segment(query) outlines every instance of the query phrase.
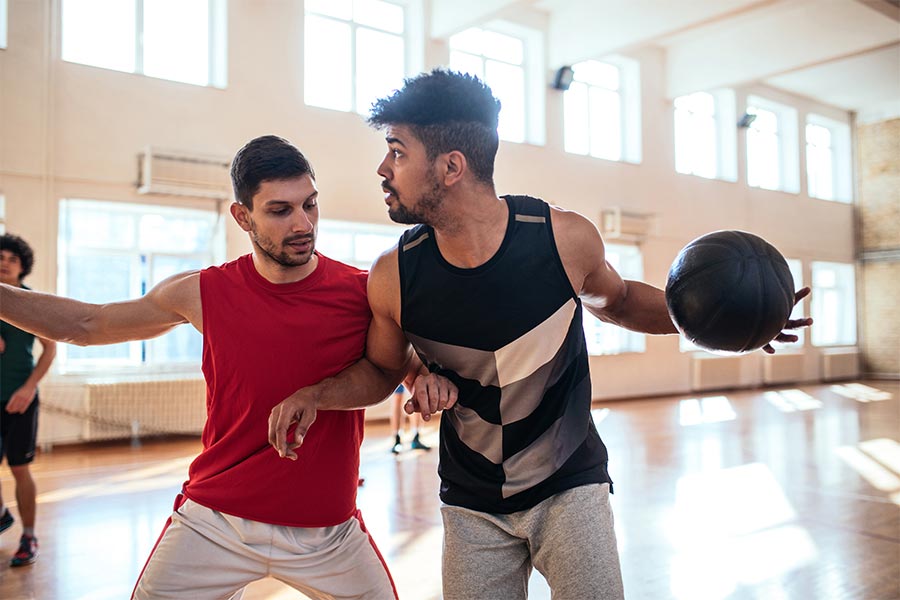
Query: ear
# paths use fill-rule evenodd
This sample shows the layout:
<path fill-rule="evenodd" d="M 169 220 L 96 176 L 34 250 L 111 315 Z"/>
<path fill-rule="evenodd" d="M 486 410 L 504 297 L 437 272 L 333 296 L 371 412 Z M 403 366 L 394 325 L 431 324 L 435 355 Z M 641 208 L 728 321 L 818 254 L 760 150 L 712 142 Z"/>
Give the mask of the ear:
<path fill-rule="evenodd" d="M 242 230 L 248 232 L 252 230 L 250 223 L 249 211 L 246 206 L 237 202 L 233 202 L 230 206 L 230 211 L 233 217 Z"/>
<path fill-rule="evenodd" d="M 445 186 L 449 187 L 459 183 L 468 172 L 468 166 L 466 156 L 460 151 L 455 150 L 441 155 L 439 165 L 440 169 L 439 176 Z"/>

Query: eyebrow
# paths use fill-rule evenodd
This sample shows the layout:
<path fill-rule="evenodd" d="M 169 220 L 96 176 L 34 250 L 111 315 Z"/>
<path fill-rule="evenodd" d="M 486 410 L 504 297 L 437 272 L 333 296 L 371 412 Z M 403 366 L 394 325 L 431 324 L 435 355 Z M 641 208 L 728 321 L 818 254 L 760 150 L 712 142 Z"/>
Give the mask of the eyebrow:
<path fill-rule="evenodd" d="M 405 147 L 405 145 L 400 139 L 393 137 L 386 137 L 385 139 L 388 144 L 392 144 L 393 143 Z"/>

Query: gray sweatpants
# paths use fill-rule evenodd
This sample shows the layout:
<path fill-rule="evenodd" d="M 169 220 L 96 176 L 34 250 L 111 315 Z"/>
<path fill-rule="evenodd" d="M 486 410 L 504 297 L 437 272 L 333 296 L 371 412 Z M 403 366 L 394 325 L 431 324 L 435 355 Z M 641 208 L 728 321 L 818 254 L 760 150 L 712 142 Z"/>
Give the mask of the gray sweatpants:
<path fill-rule="evenodd" d="M 524 600 L 527 596 L 527 586 L 533 565 L 547 580 L 554 600 L 589 600 L 623 599 L 624 594 L 609 496 L 609 484 L 592 484 L 568 490 L 551 497 L 530 509 L 507 515 L 485 513 L 448 505 L 441 506 L 444 528 L 443 561 L 443 600 Z"/>

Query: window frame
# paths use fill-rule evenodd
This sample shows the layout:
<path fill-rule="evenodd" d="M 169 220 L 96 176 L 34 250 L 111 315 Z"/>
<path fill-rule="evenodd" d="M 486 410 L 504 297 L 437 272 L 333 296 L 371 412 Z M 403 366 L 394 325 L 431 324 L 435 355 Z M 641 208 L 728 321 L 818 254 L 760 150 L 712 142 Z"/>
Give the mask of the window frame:
<path fill-rule="evenodd" d="M 752 123 L 748 129 L 745 137 L 746 167 L 746 183 L 750 187 L 772 191 L 779 191 L 794 194 L 800 194 L 799 152 L 799 127 L 798 112 L 796 108 L 758 96 L 751 95 L 746 98 L 746 113 L 755 114 L 752 109 L 757 108 L 774 114 L 777 120 L 778 170 L 778 185 L 772 188 L 750 183 L 751 163 L 751 131 L 755 129 Z"/>
<path fill-rule="evenodd" d="M 857 273 L 856 264 L 832 261 L 812 261 L 810 265 L 812 291 L 811 296 L 810 314 L 819 325 L 811 330 L 810 337 L 812 345 L 818 348 L 824 348 L 848 346 L 857 346 L 859 339 L 858 316 L 858 305 L 856 295 L 856 289 Z M 849 335 L 846 339 L 838 339 L 834 341 L 823 341 L 817 334 L 822 331 L 823 325 L 830 321 L 821 315 L 822 306 L 832 290 L 837 290 L 842 300 L 849 303 L 849 307 L 842 307 L 846 321 L 840 323 L 841 328 L 847 328 Z M 818 267 L 832 268 L 836 267 L 851 274 L 851 281 L 838 281 L 836 286 L 824 287 L 817 285 L 816 271 Z M 838 331 L 839 338 L 846 332 Z"/>
<path fill-rule="evenodd" d="M 401 35 L 368 25 L 358 23 L 353 18 L 345 19 L 322 13 L 312 11 L 304 6 L 303 18 L 304 36 L 308 16 L 312 15 L 339 23 L 347 24 L 350 28 L 350 109 L 311 103 L 307 100 L 306 91 L 310 83 L 305 75 L 308 69 L 306 61 L 313 58 L 312 53 L 307 53 L 304 41 L 303 63 L 304 67 L 303 82 L 304 95 L 303 102 L 306 107 L 360 114 L 364 117 L 368 112 L 370 106 L 357 106 L 357 93 L 358 83 L 356 50 L 357 46 L 357 29 L 363 29 L 398 36 L 403 44 L 403 73 L 405 78 L 424 69 L 424 41 L 423 8 L 421 0 L 382 0 L 382 1 L 399 6 L 403 9 L 404 26 Z"/>
<path fill-rule="evenodd" d="M 806 173 L 807 195 L 811 198 L 828 201 L 850 204 L 854 202 L 852 181 L 853 173 L 852 144 L 849 124 L 845 123 L 816 114 L 810 113 L 806 115 L 806 126 L 804 130 L 804 148 L 806 164 Z M 812 193 L 811 179 L 810 174 L 811 170 L 808 134 L 806 128 L 811 125 L 822 127 L 828 130 L 831 135 L 830 151 L 832 166 L 831 182 L 832 186 L 832 196 L 828 197 Z"/>
<path fill-rule="evenodd" d="M 60 0 L 59 19 L 59 58 L 64 62 L 106 70 L 128 73 L 181 84 L 222 89 L 227 88 L 227 23 L 228 17 L 227 0 L 206 0 L 208 9 L 208 46 L 207 79 L 206 83 L 193 83 L 144 73 L 144 23 L 143 17 L 145 0 L 129 0 L 134 3 L 135 15 L 134 68 L 130 70 L 121 70 L 95 64 L 80 62 L 65 58 L 63 51 L 66 32 L 64 17 L 65 10 L 64 5 L 67 0 Z"/>
<path fill-rule="evenodd" d="M 619 55 L 611 55 L 598 59 L 591 59 L 572 65 L 577 82 L 577 69 L 580 64 L 595 62 L 613 66 L 619 71 L 619 90 L 614 90 L 598 85 L 585 82 L 578 82 L 588 86 L 588 95 L 592 87 L 619 95 L 619 119 L 621 135 L 619 142 L 619 158 L 614 158 L 599 156 L 592 153 L 590 138 L 588 140 L 588 148 L 587 153 L 570 150 L 564 139 L 563 148 L 566 153 L 625 163 L 642 164 L 642 108 L 640 64 L 637 60 Z M 592 116 L 589 105 L 586 120 L 589 129 Z M 565 121 L 570 117 L 563 106 L 564 134 L 565 139 Z M 563 94 L 569 94 L 568 90 Z"/>
<path fill-rule="evenodd" d="M 7 0 L 0 0 L 0 50 L 5 50 L 8 46 L 8 4 Z"/>
<path fill-rule="evenodd" d="M 675 173 L 731 182 L 737 182 L 737 155 L 736 151 L 737 139 L 735 124 L 736 120 L 736 96 L 733 89 L 719 89 L 719 90 L 696 92 L 708 94 L 712 97 L 714 108 L 713 117 L 715 133 L 715 147 L 713 153 L 715 157 L 715 173 L 709 177 L 692 171 L 688 172 L 678 170 L 678 156 L 679 150 L 677 120 L 677 113 L 679 109 L 673 101 L 673 113 L 675 164 Z"/>

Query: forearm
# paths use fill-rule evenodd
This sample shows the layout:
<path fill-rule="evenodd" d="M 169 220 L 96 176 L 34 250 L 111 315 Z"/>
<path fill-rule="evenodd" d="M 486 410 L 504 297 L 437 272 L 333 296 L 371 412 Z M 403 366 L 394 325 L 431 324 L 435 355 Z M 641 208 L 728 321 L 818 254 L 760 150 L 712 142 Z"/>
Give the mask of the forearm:
<path fill-rule="evenodd" d="M 46 339 L 81 345 L 88 343 L 88 326 L 92 310 L 95 306 L 70 299 L 48 294 L 22 289 L 0 283 L 0 318 L 23 330 Z"/>
<path fill-rule="evenodd" d="M 26 381 L 25 386 L 36 387 L 47 373 L 56 355 L 56 348 L 54 343 L 52 346 L 45 347 L 34 369 L 29 377 Z"/>
<path fill-rule="evenodd" d="M 313 394 L 318 410 L 348 410 L 367 407 L 383 401 L 400 383 L 407 372 L 407 365 L 395 370 L 380 368 L 364 357 L 335 376 L 327 378 L 315 385 L 297 392 Z"/>
<path fill-rule="evenodd" d="M 613 306 L 598 308 L 587 306 L 589 311 L 603 321 L 610 322 L 630 330 L 650 334 L 672 334 L 678 332 L 669 315 L 663 290 L 639 281 L 625 280 L 626 290 L 618 303 Z"/>

